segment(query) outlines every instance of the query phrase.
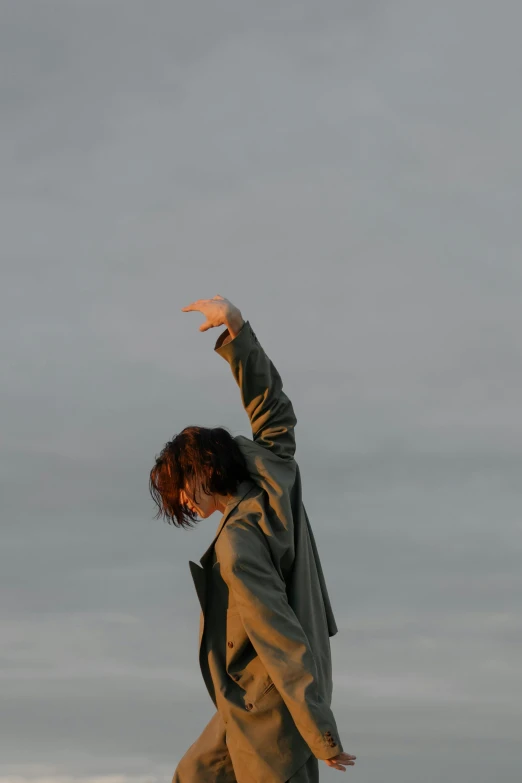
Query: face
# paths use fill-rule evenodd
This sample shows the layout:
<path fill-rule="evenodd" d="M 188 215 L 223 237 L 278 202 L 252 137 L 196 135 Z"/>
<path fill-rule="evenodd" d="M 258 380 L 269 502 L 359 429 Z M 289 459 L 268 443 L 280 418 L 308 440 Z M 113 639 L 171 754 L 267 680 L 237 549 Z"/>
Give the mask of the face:
<path fill-rule="evenodd" d="M 207 518 L 217 510 L 218 510 L 213 497 L 204 493 L 200 486 L 194 498 L 186 486 L 186 489 L 181 491 L 181 502 L 188 506 L 191 510 L 196 512 L 200 518 Z"/>

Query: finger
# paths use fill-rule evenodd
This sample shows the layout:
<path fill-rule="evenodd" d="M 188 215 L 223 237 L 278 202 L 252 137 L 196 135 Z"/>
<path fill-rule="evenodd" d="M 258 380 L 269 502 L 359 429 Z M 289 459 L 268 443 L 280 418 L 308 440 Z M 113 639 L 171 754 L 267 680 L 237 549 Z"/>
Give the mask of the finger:
<path fill-rule="evenodd" d="M 196 310 L 200 310 L 200 307 L 201 303 L 209 300 L 205 300 L 199 299 L 201 300 L 197 300 L 182 308 L 182 311 Z"/>

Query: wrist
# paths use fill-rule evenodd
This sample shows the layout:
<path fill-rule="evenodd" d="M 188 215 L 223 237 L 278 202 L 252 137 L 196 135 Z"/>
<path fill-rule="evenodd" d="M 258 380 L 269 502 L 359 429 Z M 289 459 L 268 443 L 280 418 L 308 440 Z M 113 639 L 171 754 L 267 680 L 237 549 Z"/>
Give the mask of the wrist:
<path fill-rule="evenodd" d="M 239 310 L 236 310 L 227 315 L 225 322 L 226 325 L 232 338 L 236 337 L 241 330 L 244 324 L 245 323 Z"/>

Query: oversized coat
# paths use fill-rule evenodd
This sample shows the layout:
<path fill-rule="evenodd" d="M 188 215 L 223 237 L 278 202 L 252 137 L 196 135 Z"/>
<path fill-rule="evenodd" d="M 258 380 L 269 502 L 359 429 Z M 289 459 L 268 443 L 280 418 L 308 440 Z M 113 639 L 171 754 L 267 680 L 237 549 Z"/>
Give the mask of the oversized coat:
<path fill-rule="evenodd" d="M 217 340 L 214 350 L 229 363 L 252 427 L 253 440 L 240 435 L 234 438 L 245 458 L 251 479 L 242 482 L 226 507 L 211 545 L 200 559 L 201 565 L 188 561 L 201 607 L 199 638 L 199 664 L 210 696 L 225 724 L 227 744 L 238 783 L 284 783 L 314 754 L 319 759 L 328 759 L 344 751 L 331 707 L 333 685 L 330 640 L 337 628 L 312 530 L 302 499 L 300 471 L 294 458 L 296 417 L 291 403 L 284 392 L 280 375 L 259 342 L 248 320 L 233 339 L 227 329 Z"/>

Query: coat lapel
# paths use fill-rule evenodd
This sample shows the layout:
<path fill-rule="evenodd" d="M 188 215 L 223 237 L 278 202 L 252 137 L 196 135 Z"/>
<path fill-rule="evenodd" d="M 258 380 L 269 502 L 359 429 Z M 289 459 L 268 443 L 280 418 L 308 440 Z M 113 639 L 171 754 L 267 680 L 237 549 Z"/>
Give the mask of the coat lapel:
<path fill-rule="evenodd" d="M 252 480 L 245 480 L 239 484 L 236 494 L 234 495 L 226 506 L 213 540 L 208 548 L 199 560 L 201 564 L 205 569 L 214 551 L 215 543 L 226 521 L 230 515 L 235 509 L 239 503 L 255 485 Z"/>
<path fill-rule="evenodd" d="M 192 561 L 188 562 L 201 608 L 199 636 L 199 653 L 201 662 L 201 648 L 204 630 L 207 590 L 207 571 L 208 567 L 212 561 L 212 556 L 216 541 L 227 519 L 241 501 L 256 484 L 251 480 L 247 479 L 239 484 L 237 491 L 226 506 L 213 540 L 208 548 L 200 559 L 201 566 Z"/>

